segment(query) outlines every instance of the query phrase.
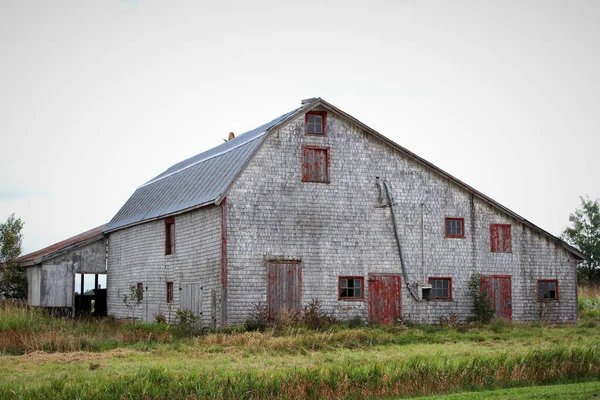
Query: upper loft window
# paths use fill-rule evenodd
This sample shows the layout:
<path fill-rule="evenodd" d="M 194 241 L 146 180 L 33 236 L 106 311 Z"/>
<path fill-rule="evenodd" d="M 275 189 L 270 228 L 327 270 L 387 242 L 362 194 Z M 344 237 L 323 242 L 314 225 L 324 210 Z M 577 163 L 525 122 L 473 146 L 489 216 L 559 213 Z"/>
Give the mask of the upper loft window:
<path fill-rule="evenodd" d="M 538 300 L 558 300 L 558 280 L 538 280 Z"/>
<path fill-rule="evenodd" d="M 511 235 L 511 225 L 507 224 L 490 224 L 490 232 L 491 252 L 501 252 L 508 253 L 512 252 Z"/>
<path fill-rule="evenodd" d="M 175 254 L 175 218 L 170 218 L 165 220 L 165 255 Z"/>
<path fill-rule="evenodd" d="M 445 218 L 445 237 L 450 238 L 465 238 L 464 227 L 464 218 Z"/>
<path fill-rule="evenodd" d="M 326 125 L 326 112 L 322 111 L 310 111 L 305 114 L 306 128 L 306 133 L 310 135 L 325 135 L 326 133 L 325 129 Z"/>
<path fill-rule="evenodd" d="M 363 290 L 364 284 L 364 277 L 339 277 L 339 300 L 364 300 L 364 294 Z"/>
<path fill-rule="evenodd" d="M 329 183 L 329 166 L 330 162 L 329 155 L 329 147 L 307 146 L 302 146 L 302 181 L 307 182 L 314 182 Z"/>

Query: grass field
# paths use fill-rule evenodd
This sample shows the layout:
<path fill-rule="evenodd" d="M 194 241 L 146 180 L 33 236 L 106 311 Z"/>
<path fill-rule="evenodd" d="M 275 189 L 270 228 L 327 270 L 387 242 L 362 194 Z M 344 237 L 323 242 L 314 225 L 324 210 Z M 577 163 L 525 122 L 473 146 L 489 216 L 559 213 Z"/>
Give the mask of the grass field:
<path fill-rule="evenodd" d="M 76 321 L 53 318 L 39 311 L 5 304 L 0 306 L 0 398 L 195 398 L 353 398 L 394 397 L 448 394 L 449 398 L 560 398 L 579 399 L 597 397 L 600 368 L 600 293 L 592 291 L 580 300 L 580 322 L 575 325 L 520 324 L 498 321 L 489 325 L 354 327 L 331 325 L 319 330 L 291 326 L 259 332 L 233 331 L 186 337 L 173 326 L 154 324 L 130 324 L 108 319 L 100 321 Z"/>

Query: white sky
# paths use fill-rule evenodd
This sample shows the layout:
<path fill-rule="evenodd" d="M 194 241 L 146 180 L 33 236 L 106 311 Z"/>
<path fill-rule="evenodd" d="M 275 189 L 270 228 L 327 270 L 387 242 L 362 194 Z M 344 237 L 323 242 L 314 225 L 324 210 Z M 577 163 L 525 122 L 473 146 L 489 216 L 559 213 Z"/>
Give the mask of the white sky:
<path fill-rule="evenodd" d="M 579 204 L 579 196 L 600 197 L 597 156 L 600 140 L 600 1 L 571 0 L 423 1 L 412 0 L 330 1 L 148 1 L 144 0 L 68 1 L 0 0 L 0 221 L 14 213 L 24 220 L 24 253 L 31 252 L 109 221 L 137 187 L 177 162 L 221 143 L 230 130 L 240 134 L 299 106 L 301 99 L 319 96 L 557 236 L 568 225 L 568 216 Z"/>

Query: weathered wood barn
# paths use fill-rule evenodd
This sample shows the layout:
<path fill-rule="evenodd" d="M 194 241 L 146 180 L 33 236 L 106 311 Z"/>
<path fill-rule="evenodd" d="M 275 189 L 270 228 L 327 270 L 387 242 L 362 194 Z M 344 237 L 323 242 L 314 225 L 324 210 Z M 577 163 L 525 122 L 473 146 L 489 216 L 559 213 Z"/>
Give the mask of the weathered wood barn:
<path fill-rule="evenodd" d="M 389 323 L 402 318 L 431 324 L 454 313 L 464 320 L 470 315 L 472 302 L 467 293 L 467 283 L 475 273 L 480 274 L 482 285 L 490 295 L 497 317 L 525 321 L 544 319 L 553 322 L 569 322 L 577 320 L 576 263 L 583 257 L 579 251 L 321 99 L 304 100 L 301 107 L 210 150 L 175 165 L 138 188 L 104 230 L 108 238 L 108 312 L 122 318 L 129 312 L 121 300 L 133 285 L 143 297 L 137 315 L 148 321 L 158 312 L 172 319 L 177 309 L 192 309 L 208 327 L 241 324 L 259 302 L 267 305 L 271 317 L 276 318 L 283 307 L 297 308 L 317 298 L 327 311 L 344 320 L 357 316 L 370 321 Z"/>
<path fill-rule="evenodd" d="M 62 310 L 72 313 L 89 313 L 93 311 L 97 314 L 106 314 L 106 287 L 100 288 L 99 277 L 106 274 L 106 254 L 103 231 L 105 224 L 37 251 L 20 257 L 15 260 L 21 268 L 25 268 L 28 284 L 28 305 Z M 87 276 L 94 281 L 93 287 L 94 293 L 84 296 L 84 284 Z"/>

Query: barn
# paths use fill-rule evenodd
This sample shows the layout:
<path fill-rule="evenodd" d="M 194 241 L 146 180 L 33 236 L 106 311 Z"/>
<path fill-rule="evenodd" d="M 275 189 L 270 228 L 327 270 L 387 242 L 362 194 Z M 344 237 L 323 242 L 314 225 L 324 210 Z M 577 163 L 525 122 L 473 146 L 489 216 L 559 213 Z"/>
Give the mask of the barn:
<path fill-rule="evenodd" d="M 521 321 L 573 322 L 578 320 L 576 266 L 583 254 L 556 237 L 396 143 L 319 97 L 303 101 L 300 107 L 212 149 L 178 163 L 136 189 L 134 193 L 102 231 L 107 236 L 108 313 L 125 318 L 129 311 L 121 299 L 134 287 L 138 294 L 137 317 L 149 322 L 158 313 L 173 321 L 176 310 L 189 309 L 199 316 L 204 326 L 218 327 L 243 323 L 260 303 L 266 306 L 272 319 L 276 319 L 283 308 L 299 308 L 317 298 L 325 310 L 340 319 L 360 318 L 375 323 L 393 323 L 401 319 L 433 324 L 452 315 L 464 321 L 472 314 L 467 282 L 477 276 L 490 299 L 496 317 Z"/>

